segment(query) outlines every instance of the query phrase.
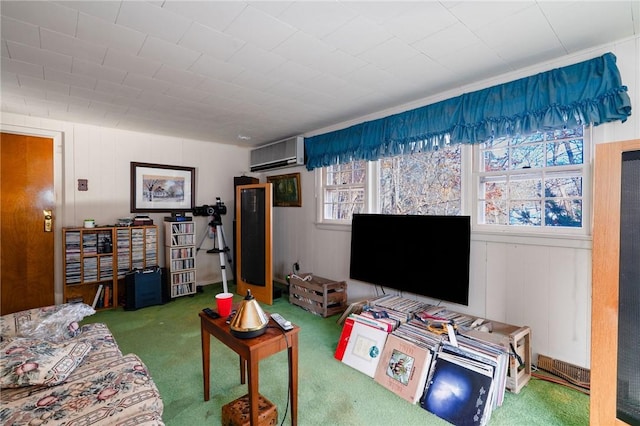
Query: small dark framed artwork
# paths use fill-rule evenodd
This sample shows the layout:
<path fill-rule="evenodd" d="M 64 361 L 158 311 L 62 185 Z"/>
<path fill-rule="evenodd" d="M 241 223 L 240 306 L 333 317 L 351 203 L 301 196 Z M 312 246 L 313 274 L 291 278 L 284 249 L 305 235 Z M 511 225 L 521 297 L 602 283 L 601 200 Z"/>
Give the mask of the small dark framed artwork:
<path fill-rule="evenodd" d="M 269 176 L 267 178 L 267 182 L 273 184 L 273 206 L 290 207 L 301 207 L 302 203 L 301 196 L 300 177 L 300 173 L 292 173 L 292 174 Z"/>
<path fill-rule="evenodd" d="M 195 204 L 195 168 L 147 163 L 131 162 L 131 212 L 187 212 L 192 210 Z"/>

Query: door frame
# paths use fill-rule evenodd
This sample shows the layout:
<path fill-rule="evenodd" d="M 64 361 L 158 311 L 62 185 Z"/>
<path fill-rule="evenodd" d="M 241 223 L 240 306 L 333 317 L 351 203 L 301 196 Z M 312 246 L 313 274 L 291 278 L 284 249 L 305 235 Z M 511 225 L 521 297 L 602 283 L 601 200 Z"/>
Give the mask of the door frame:
<path fill-rule="evenodd" d="M 59 131 L 0 123 L 0 132 L 31 136 L 49 138 L 53 140 L 53 166 L 54 204 L 55 208 L 54 213 L 54 298 L 56 304 L 63 303 L 62 261 L 62 250 L 61 237 L 65 214 L 64 209 L 63 174 L 63 132 Z"/>

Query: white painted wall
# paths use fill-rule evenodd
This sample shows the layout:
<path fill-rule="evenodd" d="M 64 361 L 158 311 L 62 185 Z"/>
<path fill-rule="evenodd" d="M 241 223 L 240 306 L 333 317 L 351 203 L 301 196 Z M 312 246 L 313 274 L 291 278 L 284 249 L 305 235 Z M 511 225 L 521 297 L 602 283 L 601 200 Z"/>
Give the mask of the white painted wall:
<path fill-rule="evenodd" d="M 468 307 L 450 304 L 451 309 L 503 322 L 530 326 L 532 330 L 532 345 L 535 363 L 538 353 L 584 367 L 590 368 L 591 282 L 591 237 L 556 239 L 515 236 L 499 236 L 472 232 L 470 302 Z M 350 229 L 316 225 L 315 184 L 316 174 L 300 167 L 286 172 L 301 172 L 302 208 L 276 207 L 274 215 L 274 274 L 281 279 L 291 272 L 293 262 L 299 261 L 303 272 L 309 272 L 328 278 L 347 281 L 349 302 L 377 295 L 375 287 L 368 284 L 349 280 Z M 610 51 L 616 55 L 618 66 L 632 102 L 633 114 L 625 123 L 612 123 L 596 127 L 593 132 L 594 144 L 640 138 L 640 38 L 636 37 L 573 55 L 514 74 L 466 87 L 410 105 L 316 131 L 310 136 L 428 104 L 464 93 L 589 59 Z M 442 274 L 416 268 L 416 279 L 428 279 L 432 274 L 439 278 Z M 435 303 L 435 301 L 405 293 L 404 296 Z"/>
<path fill-rule="evenodd" d="M 55 220 L 56 230 L 56 301 L 62 301 L 62 286 L 61 227 L 82 226 L 84 218 L 94 218 L 98 225 L 114 224 L 118 218 L 132 217 L 130 210 L 130 161 L 196 167 L 196 205 L 213 204 L 218 196 L 228 207 L 229 211 L 222 219 L 228 245 L 232 248 L 233 178 L 248 170 L 249 158 L 249 149 L 235 146 L 105 128 L 81 124 L 36 118 L 12 114 L 2 114 L 2 130 L 20 133 L 50 135 L 58 133 L 62 142 L 56 149 L 56 196 L 58 203 Z M 197 237 L 202 244 L 197 256 L 197 284 L 209 284 L 221 281 L 220 257 L 216 254 L 209 254 L 205 251 L 213 246 L 213 240 L 205 236 L 208 221 L 208 217 L 195 217 Z M 165 213 L 148 214 L 159 227 L 160 265 L 164 266 L 164 243 L 163 220 Z M 88 192 L 77 191 L 77 179 L 88 179 Z"/>
<path fill-rule="evenodd" d="M 549 239 L 501 236 L 474 233 L 472 237 L 470 306 L 451 305 L 452 309 L 504 322 L 531 326 L 533 351 L 584 367 L 590 367 L 591 239 Z M 213 203 L 218 196 L 231 208 L 233 197 L 233 176 L 239 176 L 248 168 L 249 154 L 247 149 L 213 143 L 94 127 L 81 124 L 42 119 L 3 113 L 1 120 L 3 130 L 58 133 L 62 141 L 56 151 L 57 169 L 62 173 L 59 196 L 62 200 L 56 226 L 80 226 L 85 217 L 92 217 L 100 224 L 113 223 L 117 218 L 129 216 L 129 162 L 134 161 L 197 167 L 197 205 Z M 300 262 L 302 271 L 338 280 L 347 280 L 349 301 L 375 296 L 375 288 L 367 284 L 348 280 L 350 229 L 316 226 L 315 173 L 298 166 L 285 172 L 301 172 L 302 207 L 275 207 L 273 217 L 274 275 L 282 280 L 291 270 L 292 262 Z M 616 54 L 623 81 L 628 87 L 633 107 L 640 105 L 640 39 L 636 37 L 610 45 L 573 55 L 514 74 L 504 76 L 409 105 L 332 127 L 340 128 L 355 122 L 377 118 L 539 72 L 588 59 L 609 51 Z M 640 120 L 635 112 L 626 123 L 613 123 L 594 128 L 594 143 L 601 143 L 640 138 Z M 203 284 L 220 281 L 219 256 L 203 253 L 212 241 L 206 241 L 198 258 L 198 281 Z M 223 216 L 223 224 L 229 241 L 232 231 L 232 214 Z M 76 188 L 80 178 L 89 180 L 89 192 L 78 192 Z M 61 300 L 61 267 L 56 273 L 57 300 Z M 430 277 L 431 270 L 416 270 L 416 277 Z M 196 218 L 200 234 L 206 224 L 206 218 Z M 161 224 L 163 214 L 152 215 L 156 223 Z M 333 130 L 327 127 L 307 136 Z M 283 171 L 271 171 L 270 176 Z M 62 264 L 59 252 L 57 264 Z"/>

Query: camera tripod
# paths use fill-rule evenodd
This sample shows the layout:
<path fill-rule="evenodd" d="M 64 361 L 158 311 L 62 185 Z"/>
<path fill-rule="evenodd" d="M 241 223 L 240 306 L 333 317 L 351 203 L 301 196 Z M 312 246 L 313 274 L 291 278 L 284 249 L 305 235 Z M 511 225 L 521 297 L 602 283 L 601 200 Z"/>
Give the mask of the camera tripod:
<path fill-rule="evenodd" d="M 212 228 L 216 235 L 216 239 L 214 239 L 214 247 L 208 250 L 207 253 L 219 253 L 221 271 L 223 286 L 223 292 L 227 293 L 228 291 L 225 258 L 230 266 L 232 262 L 229 254 L 230 250 L 226 243 L 226 241 L 223 227 L 221 222 L 213 220 L 209 222 L 208 227 Z M 209 232 L 209 229 L 206 229 L 204 234 L 199 243 L 196 250 L 196 254 L 200 249 Z"/>

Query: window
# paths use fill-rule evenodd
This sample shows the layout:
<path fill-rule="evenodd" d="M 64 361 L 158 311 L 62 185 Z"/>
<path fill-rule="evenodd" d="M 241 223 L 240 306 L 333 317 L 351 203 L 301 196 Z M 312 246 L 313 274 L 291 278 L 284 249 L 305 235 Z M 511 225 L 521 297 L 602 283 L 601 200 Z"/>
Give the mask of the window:
<path fill-rule="evenodd" d="M 443 148 L 439 150 L 392 157 L 373 162 L 359 161 L 327 167 L 322 170 L 323 194 L 322 222 L 350 223 L 353 213 L 375 212 L 399 214 L 461 215 L 461 189 L 462 147 L 457 145 Z"/>
<path fill-rule="evenodd" d="M 322 222 L 333 221 L 350 221 L 354 213 L 360 213 L 365 211 L 365 205 L 366 161 L 353 161 L 353 162 L 331 166 L 322 169 L 322 185 L 323 189 L 322 212 Z"/>
<path fill-rule="evenodd" d="M 353 213 L 369 213 L 439 215 L 471 215 L 475 200 L 474 228 L 486 231 L 520 230 L 527 229 L 557 231 L 578 230 L 584 232 L 589 220 L 585 215 L 585 196 L 588 192 L 588 165 L 590 161 L 590 144 L 581 127 L 505 138 L 497 138 L 472 147 L 462 144 L 447 146 L 438 150 L 386 158 L 373 162 L 360 161 L 323 168 L 321 174 L 322 209 L 318 219 L 325 223 L 349 224 Z"/>
<path fill-rule="evenodd" d="M 432 151 L 398 156 L 379 160 L 379 199 L 380 207 L 379 212 L 387 214 L 444 215 L 461 215 L 462 176 L 461 145 L 455 145 Z"/>
<path fill-rule="evenodd" d="M 539 132 L 526 136 L 507 137 L 492 139 L 478 146 L 477 177 L 478 186 L 477 209 L 478 213 L 477 224 L 515 228 L 531 227 L 540 228 L 561 227 L 566 228 L 582 228 L 584 223 L 583 210 L 584 202 L 583 198 L 585 177 L 585 145 L 583 127 L 574 129 Z"/>

